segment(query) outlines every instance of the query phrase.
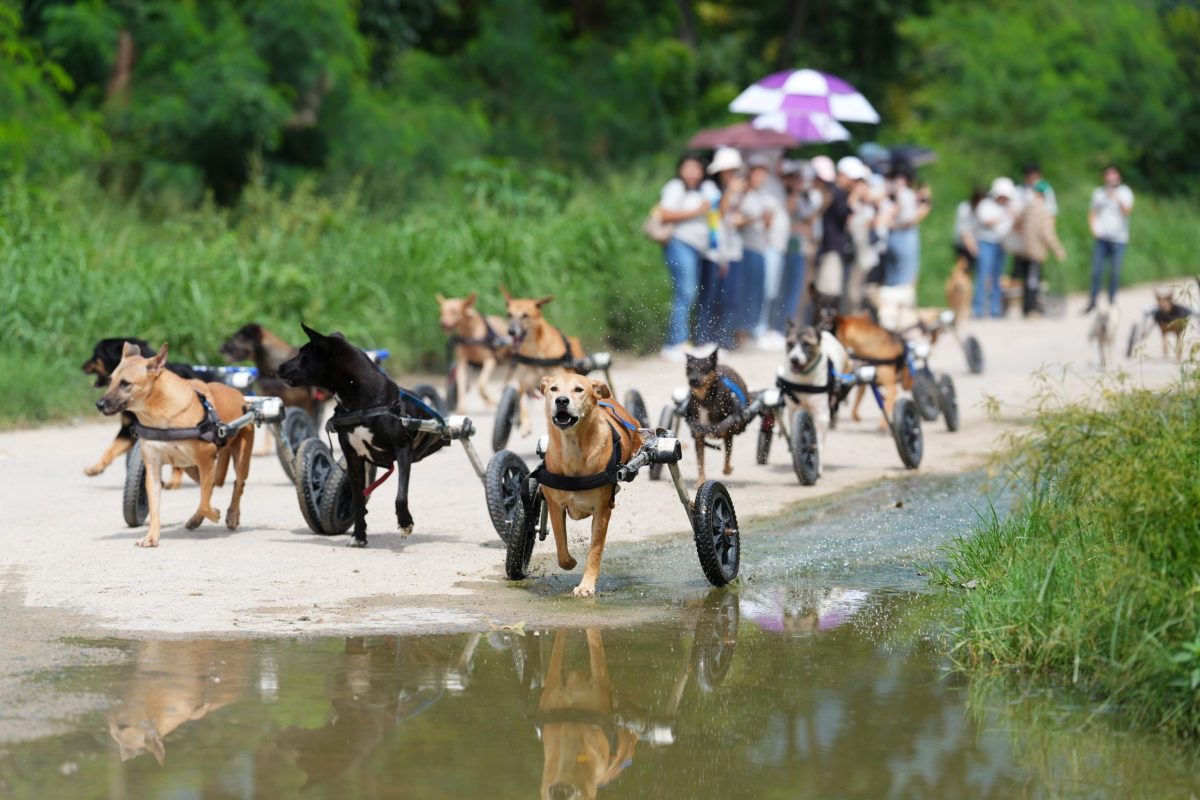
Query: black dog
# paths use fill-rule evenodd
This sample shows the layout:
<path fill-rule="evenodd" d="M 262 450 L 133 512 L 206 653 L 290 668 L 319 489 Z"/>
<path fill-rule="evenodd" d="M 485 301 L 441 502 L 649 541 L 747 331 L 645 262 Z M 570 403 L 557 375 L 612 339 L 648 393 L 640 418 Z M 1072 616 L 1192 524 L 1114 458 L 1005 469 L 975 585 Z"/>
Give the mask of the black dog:
<path fill-rule="evenodd" d="M 157 352 L 144 340 L 134 337 L 103 338 L 95 345 L 92 355 L 82 366 L 83 373 L 95 376 L 94 386 L 98 388 L 108 387 L 110 376 L 122 359 L 123 348 L 126 342 L 134 343 L 140 350 L 143 357 L 151 357 Z M 87 476 L 93 477 L 102 473 L 116 458 L 130 450 L 133 445 L 132 425 L 136 422 L 132 414 L 125 412 L 120 415 L 121 426 L 113 442 L 97 462 L 83 470 Z M 197 377 L 191 366 L 168 363 L 166 368 L 185 378 L 192 379 Z M 177 488 L 182 480 L 182 472 L 176 470 L 166 488 Z"/>
<path fill-rule="evenodd" d="M 355 524 L 350 546 L 366 546 L 366 495 L 369 463 L 391 470 L 394 462 L 399 484 L 395 504 L 398 525 L 405 536 L 410 535 L 414 523 L 408 507 L 408 489 L 411 466 L 445 445 L 442 436 L 409 429 L 399 418 L 433 419 L 433 415 L 419 400 L 399 387 L 378 368 L 365 353 L 347 341 L 341 333 L 325 335 L 301 325 L 309 339 L 296 356 L 280 365 L 279 374 L 290 386 L 317 386 L 335 394 L 338 405 L 327 427 L 336 432 L 345 458 L 353 492 Z"/>
<path fill-rule="evenodd" d="M 719 364 L 716 350 L 706 357 L 687 356 L 686 373 L 690 391 L 685 420 L 695 440 L 700 483 L 705 481 L 705 438 L 723 439 L 725 452 L 724 475 L 732 473 L 731 465 L 733 437 L 745 429 L 749 421 L 743 418 L 742 411 L 749 403 L 750 395 L 742 378 L 731 368 Z"/>

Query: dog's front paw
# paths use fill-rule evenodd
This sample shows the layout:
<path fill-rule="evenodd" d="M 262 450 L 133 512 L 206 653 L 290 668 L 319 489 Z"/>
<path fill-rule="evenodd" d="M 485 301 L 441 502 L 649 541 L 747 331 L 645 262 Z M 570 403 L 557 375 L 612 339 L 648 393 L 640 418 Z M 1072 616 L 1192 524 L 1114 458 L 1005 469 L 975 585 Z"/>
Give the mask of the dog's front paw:
<path fill-rule="evenodd" d="M 105 469 L 107 465 L 97 463 L 84 469 L 85 476 L 94 477 L 101 474 Z"/>
<path fill-rule="evenodd" d="M 233 530 L 237 528 L 240 522 L 240 509 L 229 509 L 226 513 L 226 524 L 228 529 Z"/>
<path fill-rule="evenodd" d="M 568 555 L 567 557 L 558 559 L 559 566 L 564 570 L 570 570 L 574 569 L 577 563 L 576 559 Z"/>
<path fill-rule="evenodd" d="M 591 597 L 595 596 L 595 589 L 594 584 L 588 586 L 582 583 L 575 587 L 572 592 L 573 596 L 578 597 Z"/>
<path fill-rule="evenodd" d="M 154 548 L 158 546 L 158 538 L 148 534 L 136 542 L 135 541 L 135 546 L 141 548 Z"/>
<path fill-rule="evenodd" d="M 412 533 L 414 528 L 414 524 L 410 524 L 406 526 L 401 526 L 400 531 L 402 538 L 408 538 Z"/>
<path fill-rule="evenodd" d="M 365 536 L 360 538 L 352 536 L 347 544 L 348 547 L 357 548 L 365 548 L 367 545 L 367 540 Z"/>
<path fill-rule="evenodd" d="M 728 465 L 723 468 L 723 475 L 728 476 L 732 474 L 733 470 L 732 465 Z"/>

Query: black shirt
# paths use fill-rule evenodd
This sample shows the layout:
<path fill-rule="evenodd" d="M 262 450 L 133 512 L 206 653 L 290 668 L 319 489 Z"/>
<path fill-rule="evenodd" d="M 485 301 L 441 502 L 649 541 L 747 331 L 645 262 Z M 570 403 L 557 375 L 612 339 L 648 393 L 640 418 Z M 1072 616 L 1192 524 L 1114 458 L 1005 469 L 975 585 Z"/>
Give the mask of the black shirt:
<path fill-rule="evenodd" d="M 850 241 L 846 229 L 847 220 L 852 213 L 848 201 L 848 193 L 835 185 L 830 188 L 832 196 L 829 204 L 822 216 L 822 239 L 818 252 L 818 256 L 827 252 L 834 252 L 845 255 L 849 250 Z"/>

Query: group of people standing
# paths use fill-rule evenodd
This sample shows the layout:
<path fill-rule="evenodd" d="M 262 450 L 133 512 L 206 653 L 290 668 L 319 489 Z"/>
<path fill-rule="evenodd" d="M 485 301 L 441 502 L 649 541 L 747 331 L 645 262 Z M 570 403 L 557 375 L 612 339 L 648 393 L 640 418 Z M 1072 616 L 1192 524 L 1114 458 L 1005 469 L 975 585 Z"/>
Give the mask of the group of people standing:
<path fill-rule="evenodd" d="M 714 345 L 729 350 L 749 345 L 781 350 L 788 321 L 795 319 L 810 321 L 826 307 L 845 312 L 859 310 L 872 285 L 916 286 L 920 257 L 918 226 L 930 210 L 929 193 L 914 186 L 914 175 L 905 168 L 893 169 L 886 179 L 853 155 L 835 161 L 824 155 L 808 161 L 781 160 L 759 155 L 746 160 L 733 148 L 719 148 L 708 163 L 699 154 L 687 153 L 678 161 L 676 176 L 665 184 L 652 216 L 654 237 L 664 245 L 664 259 L 672 285 L 671 309 L 662 358 L 681 361 L 689 340 L 696 346 Z M 810 281 L 807 264 L 815 265 Z"/>

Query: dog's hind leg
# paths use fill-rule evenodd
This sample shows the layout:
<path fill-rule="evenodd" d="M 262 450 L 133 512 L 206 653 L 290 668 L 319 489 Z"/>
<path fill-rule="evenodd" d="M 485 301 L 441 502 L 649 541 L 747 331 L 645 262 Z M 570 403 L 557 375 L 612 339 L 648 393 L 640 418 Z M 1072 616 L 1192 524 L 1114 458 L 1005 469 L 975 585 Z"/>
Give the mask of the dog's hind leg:
<path fill-rule="evenodd" d="M 149 448 L 143 447 L 141 451 L 141 456 L 145 465 L 145 484 L 147 496 L 149 531 L 144 537 L 135 543 L 137 547 L 153 548 L 158 546 L 161 528 L 160 514 L 161 484 L 161 461 L 158 453 Z"/>
<path fill-rule="evenodd" d="M 403 537 L 411 536 L 414 526 L 414 521 L 409 510 L 408 499 L 409 481 L 411 470 L 411 452 L 408 447 L 397 448 L 395 455 L 398 485 L 395 506 L 398 526 Z"/>
<path fill-rule="evenodd" d="M 470 367 L 465 353 L 462 347 L 458 347 L 455 351 L 456 356 L 455 369 L 455 378 L 457 393 L 455 408 L 453 410 L 458 413 L 466 402 L 466 395 L 468 391 Z"/>
<path fill-rule="evenodd" d="M 366 547 L 367 543 L 366 524 L 365 517 L 367 512 L 364 491 L 367 484 L 367 473 L 368 465 L 366 461 L 355 453 L 352 447 L 348 445 L 345 434 L 338 434 L 342 451 L 346 459 L 346 470 L 351 482 L 352 498 L 354 510 L 354 530 L 347 546 L 356 547 Z"/>
<path fill-rule="evenodd" d="M 181 486 L 184 474 L 184 471 L 178 467 L 172 467 L 172 473 L 169 481 L 165 484 L 164 488 L 170 490 L 178 489 Z"/>
<path fill-rule="evenodd" d="M 861 416 L 859 410 L 866 388 L 864 384 L 858 384 L 855 390 L 855 396 L 851 410 L 851 417 L 853 421 L 857 422 L 861 421 Z"/>
<path fill-rule="evenodd" d="M 731 475 L 733 470 L 732 463 L 733 434 L 728 434 L 724 441 L 724 461 L 723 474 L 726 476 Z"/>
<path fill-rule="evenodd" d="M 212 507 L 211 502 L 216 474 L 217 459 L 214 455 L 209 457 L 201 456 L 197 464 L 200 474 L 200 487 L 201 491 L 200 502 L 197 510 L 184 526 L 189 529 L 196 529 L 206 518 L 215 523 L 220 521 L 220 512 Z M 211 447 L 210 444 L 203 447 Z"/>
<path fill-rule="evenodd" d="M 84 474 L 90 478 L 100 474 L 118 457 L 126 453 L 132 448 L 133 442 L 132 435 L 123 427 L 117 436 L 95 464 L 85 468 Z"/>
<path fill-rule="evenodd" d="M 254 427 L 246 426 L 227 447 L 233 450 L 231 457 L 235 468 L 235 482 L 230 503 L 226 513 L 226 525 L 231 530 L 236 529 L 240 522 L 240 502 L 247 478 L 254 445 Z"/>
<path fill-rule="evenodd" d="M 577 562 L 569 553 L 566 530 L 566 515 L 565 508 L 558 505 L 547 496 L 544 496 L 547 507 L 547 515 L 553 531 L 555 541 L 558 564 L 563 570 L 571 570 L 576 566 Z"/>
<path fill-rule="evenodd" d="M 215 470 L 214 485 L 218 487 L 223 487 L 227 476 L 230 456 L 230 452 L 228 448 L 222 448 L 218 452 Z"/>
<path fill-rule="evenodd" d="M 489 387 L 490 378 L 497 364 L 497 360 L 493 357 L 489 356 L 483 362 L 480 373 L 477 379 L 479 392 L 489 409 L 495 405 L 495 400 Z M 460 390 L 460 397 L 463 395 Z"/>
<path fill-rule="evenodd" d="M 579 585 L 573 590 L 572 594 L 577 597 L 587 597 L 594 596 L 611 513 L 611 502 L 603 505 L 592 515 L 591 540 L 585 563 L 583 575 Z"/>

